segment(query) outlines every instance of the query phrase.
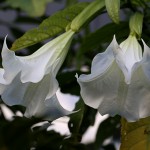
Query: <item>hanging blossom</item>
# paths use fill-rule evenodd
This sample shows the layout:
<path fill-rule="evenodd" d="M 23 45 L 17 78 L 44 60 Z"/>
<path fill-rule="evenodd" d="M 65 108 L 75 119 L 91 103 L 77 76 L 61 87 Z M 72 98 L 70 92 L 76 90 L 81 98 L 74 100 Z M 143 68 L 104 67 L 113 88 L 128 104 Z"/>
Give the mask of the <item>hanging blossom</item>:
<path fill-rule="evenodd" d="M 150 49 L 143 41 L 144 47 L 143 57 L 142 54 L 142 49 L 137 40 L 135 36 L 130 35 L 128 38 L 119 45 L 114 37 L 111 43 L 108 47 L 105 52 L 97 54 L 93 60 L 91 70 L 91 74 L 87 75 L 79 75 L 79 79 L 77 75 L 76 76 L 79 84 L 81 88 L 81 95 L 85 103 L 90 106 L 98 110 L 102 115 L 106 114 L 110 114 L 112 116 L 118 114 L 126 118 L 129 122 L 135 121 L 141 118 L 146 118 L 144 117 L 150 116 Z"/>
<path fill-rule="evenodd" d="M 43 46 L 31 55 L 23 57 L 16 56 L 14 52 L 9 50 L 6 43 L 6 37 L 5 39 L 2 51 L 2 64 L 3 68 L 0 68 L 0 92 L 2 99 L 6 104 L 10 106 L 15 105 L 21 105 L 26 107 L 25 116 L 28 117 L 36 116 L 37 117 L 43 117 L 44 119 L 51 120 L 70 113 L 68 111 L 62 108 L 58 101 L 56 96 L 56 92 L 58 89 L 58 83 L 55 77 L 65 58 L 72 40 L 74 32 L 70 30 L 54 39 Z"/>

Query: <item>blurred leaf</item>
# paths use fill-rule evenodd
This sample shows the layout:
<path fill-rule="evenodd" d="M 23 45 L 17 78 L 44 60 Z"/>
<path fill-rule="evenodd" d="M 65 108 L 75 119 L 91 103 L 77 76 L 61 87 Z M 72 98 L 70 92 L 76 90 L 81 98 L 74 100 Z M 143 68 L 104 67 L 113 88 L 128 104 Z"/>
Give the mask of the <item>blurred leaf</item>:
<path fill-rule="evenodd" d="M 58 34 L 65 31 L 66 26 L 73 20 L 73 18 L 77 16 L 88 4 L 89 3 L 78 3 L 78 4 L 71 6 L 61 11 L 56 13 L 43 21 L 39 26 L 38 28 L 32 29 L 28 31 L 21 37 L 14 42 L 11 49 L 14 50 L 18 50 L 32 45 L 57 35 Z"/>
<path fill-rule="evenodd" d="M 30 149 L 31 134 L 31 129 L 30 129 L 32 125 L 38 122 L 40 120 L 29 119 L 25 118 L 15 117 L 13 121 L 11 122 L 7 121 L 1 120 L 0 129 L 0 139 L 3 139 L 0 142 L 0 146 L 3 145 L 8 150 L 25 150 Z M 2 142 L 4 143 L 1 143 Z"/>
<path fill-rule="evenodd" d="M 84 114 L 82 122 L 80 129 L 80 134 L 83 135 L 89 127 L 94 125 L 95 121 L 95 115 L 96 117 L 97 110 L 90 107 L 86 105 L 83 107 L 85 107 Z"/>
<path fill-rule="evenodd" d="M 46 5 L 48 2 L 52 2 L 54 0 L 7 0 L 8 4 L 12 7 L 15 8 L 19 8 L 28 13 L 29 15 L 34 17 L 35 16 L 41 16 L 43 15 L 45 11 Z"/>
<path fill-rule="evenodd" d="M 76 105 L 76 109 L 74 110 L 79 110 L 79 111 L 70 115 L 70 120 L 68 124 L 72 137 L 72 139 L 73 137 L 75 142 L 80 142 L 82 137 L 82 136 L 88 128 L 90 126 L 94 125 L 95 120 L 95 116 L 97 112 L 98 111 L 84 104 L 83 100 L 81 98 Z"/>
<path fill-rule="evenodd" d="M 120 21 L 119 17 L 120 5 L 120 0 L 105 0 L 105 3 L 108 14 L 113 21 L 117 24 L 119 24 L 119 19 Z"/>
<path fill-rule="evenodd" d="M 36 131 L 34 131 L 34 139 L 36 144 L 34 146 L 36 150 L 59 150 L 62 143 L 65 137 L 66 136 L 62 136 L 58 133 L 57 133 L 54 131 L 40 130 L 42 131 L 38 130 Z"/>
<path fill-rule="evenodd" d="M 80 141 L 81 139 L 81 137 L 79 132 L 82 122 L 84 114 L 85 108 L 85 107 L 84 103 L 82 99 L 81 99 L 77 102 L 75 110 L 79 110 L 77 112 L 70 115 L 70 120 L 68 124 L 69 129 L 72 134 L 72 136 L 73 136 L 78 139 L 75 140 Z"/>
<path fill-rule="evenodd" d="M 135 122 L 128 122 L 124 119 L 122 117 L 121 125 L 122 123 L 121 137 L 122 135 L 121 142 L 121 146 L 120 150 L 130 150 L 128 149 L 137 150 L 150 150 L 150 117 L 146 117 L 148 118 L 140 119 L 139 121 Z"/>
<path fill-rule="evenodd" d="M 97 133 L 96 137 L 95 146 L 96 147 L 95 150 L 96 150 L 100 147 L 101 147 L 104 141 L 108 138 L 113 136 L 113 134 L 117 133 L 118 129 L 119 131 L 120 123 L 120 117 L 118 116 L 114 117 L 110 117 L 102 122 L 99 127 Z"/>
<path fill-rule="evenodd" d="M 150 2 L 149 0 L 130 0 L 130 2 L 134 5 L 142 7 L 147 7 L 147 6 L 146 2 Z"/>
<path fill-rule="evenodd" d="M 121 22 L 119 25 L 112 23 L 106 25 L 99 29 L 93 33 L 92 33 L 83 39 L 83 44 L 81 46 L 81 50 L 85 52 L 90 51 L 88 50 L 92 50 L 99 47 L 100 45 L 104 43 L 109 42 L 112 40 L 114 35 L 116 35 L 116 38 L 121 39 L 123 37 L 124 37 L 128 36 L 129 32 L 128 23 L 126 22 Z"/>

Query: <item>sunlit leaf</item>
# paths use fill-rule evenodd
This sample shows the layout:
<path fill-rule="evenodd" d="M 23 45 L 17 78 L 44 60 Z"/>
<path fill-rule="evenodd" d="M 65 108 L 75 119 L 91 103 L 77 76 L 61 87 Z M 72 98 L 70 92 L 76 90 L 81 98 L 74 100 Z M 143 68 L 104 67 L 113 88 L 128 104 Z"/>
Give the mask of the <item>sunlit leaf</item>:
<path fill-rule="evenodd" d="M 150 117 L 147 118 L 143 119 L 142 119 L 136 122 L 130 123 L 128 122 L 124 119 L 122 119 L 122 127 L 121 136 L 122 134 L 121 143 L 121 149 L 119 150 L 150 150 Z"/>
<path fill-rule="evenodd" d="M 45 11 L 46 5 L 48 2 L 52 2 L 54 0 L 7 0 L 8 3 L 11 7 L 15 8 L 19 8 L 24 11 L 26 12 L 31 16 L 41 16 L 43 15 Z"/>
<path fill-rule="evenodd" d="M 89 4 L 87 3 L 78 3 L 78 4 L 71 6 L 61 11 L 56 13 L 43 21 L 39 26 L 39 27 L 32 29 L 28 31 L 21 37 L 14 42 L 11 49 L 14 50 L 18 50 L 32 45 L 42 41 L 46 39 L 50 38 L 64 31 L 65 31 L 66 26 L 71 23 L 72 20 Z"/>

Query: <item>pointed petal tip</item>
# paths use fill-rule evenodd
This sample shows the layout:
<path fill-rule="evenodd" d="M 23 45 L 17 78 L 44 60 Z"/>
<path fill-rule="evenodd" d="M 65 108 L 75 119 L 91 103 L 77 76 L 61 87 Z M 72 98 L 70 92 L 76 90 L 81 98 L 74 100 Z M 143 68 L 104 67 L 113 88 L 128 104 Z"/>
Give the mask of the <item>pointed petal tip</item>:
<path fill-rule="evenodd" d="M 120 47 L 116 39 L 116 36 L 114 34 L 113 39 L 111 43 L 112 44 L 112 48 L 114 55 L 116 55 L 120 49 Z"/>
<path fill-rule="evenodd" d="M 116 40 L 116 35 L 114 33 L 113 38 L 113 40 Z"/>
<path fill-rule="evenodd" d="M 78 74 L 76 72 L 75 76 L 78 80 L 79 77 Z"/>
<path fill-rule="evenodd" d="M 9 50 L 7 44 L 7 40 L 8 34 L 7 34 L 4 39 L 2 51 L 7 50 Z"/>
<path fill-rule="evenodd" d="M 8 35 L 9 34 L 7 34 L 4 39 L 4 43 L 6 43 Z"/>
<path fill-rule="evenodd" d="M 114 35 L 113 38 L 112 42 L 113 44 L 114 49 L 115 48 L 119 47 L 119 45 L 116 39 L 116 35 Z"/>
<path fill-rule="evenodd" d="M 118 46 L 118 44 L 116 39 L 116 35 L 114 34 L 112 42 L 114 42 L 116 45 L 116 42 Z"/>
<path fill-rule="evenodd" d="M 142 38 L 142 42 L 144 46 L 143 60 L 147 60 L 150 56 L 150 49 L 144 41 Z"/>
<path fill-rule="evenodd" d="M 79 85 L 80 83 L 80 78 L 79 77 L 83 75 L 81 75 L 79 76 L 76 72 L 75 77 Z"/>
<path fill-rule="evenodd" d="M 146 49 L 150 49 L 147 45 L 143 39 L 141 39 L 144 46 L 144 51 Z"/>
<path fill-rule="evenodd" d="M 6 40 L 8 36 L 8 34 L 6 34 L 5 39 Z"/>

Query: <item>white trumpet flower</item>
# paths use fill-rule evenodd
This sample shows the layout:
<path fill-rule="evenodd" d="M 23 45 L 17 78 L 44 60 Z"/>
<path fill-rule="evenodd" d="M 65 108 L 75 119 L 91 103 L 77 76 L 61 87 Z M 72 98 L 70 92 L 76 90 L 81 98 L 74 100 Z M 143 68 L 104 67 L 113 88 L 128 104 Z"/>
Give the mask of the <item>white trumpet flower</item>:
<path fill-rule="evenodd" d="M 7 48 L 6 41 L 6 37 L 5 39 L 2 51 L 2 64 L 3 68 L 0 68 L 0 92 L 2 99 L 6 104 L 11 106 L 14 105 L 22 105 L 26 107 L 25 117 L 30 117 L 34 116 L 38 117 L 42 117 L 48 120 L 52 120 L 64 115 L 68 114 L 69 112 L 62 108 L 58 101 L 56 96 L 56 92 L 58 89 L 58 83 L 55 77 L 65 58 L 71 43 L 74 33 L 73 31 L 68 31 L 49 42 L 43 46 L 34 53 L 28 56 L 22 57 L 15 55 L 15 52 L 11 51 Z"/>
<path fill-rule="evenodd" d="M 77 75 L 76 76 L 79 84 L 81 88 L 81 95 L 85 103 L 90 106 L 98 110 L 102 115 L 107 114 L 113 116 L 118 114 L 126 118 L 129 122 L 135 121 L 141 118 L 146 118 L 144 117 L 150 116 L 150 49 L 143 41 L 144 47 L 143 57 L 142 54 L 142 49 L 137 40 L 135 36 L 130 35 L 126 40 L 119 45 L 116 41 L 115 36 L 111 43 L 108 47 L 105 52 L 97 54 L 93 60 L 91 70 L 91 74 L 87 75 L 79 75 L 79 79 Z"/>

